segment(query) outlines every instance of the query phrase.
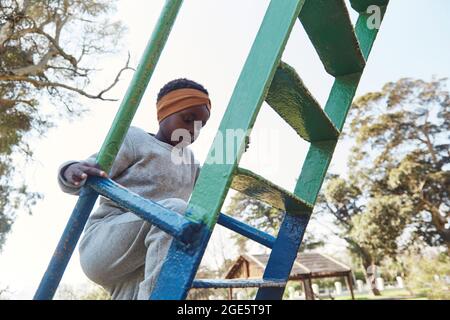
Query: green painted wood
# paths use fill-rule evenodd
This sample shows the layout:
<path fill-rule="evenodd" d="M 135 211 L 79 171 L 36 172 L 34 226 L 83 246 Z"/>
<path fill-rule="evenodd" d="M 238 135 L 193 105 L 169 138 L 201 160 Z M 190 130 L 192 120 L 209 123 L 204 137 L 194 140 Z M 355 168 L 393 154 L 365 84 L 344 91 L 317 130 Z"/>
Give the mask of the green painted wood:
<path fill-rule="evenodd" d="M 312 143 L 308 153 L 295 189 L 294 194 L 310 203 L 315 203 L 333 154 L 336 143 L 336 141 Z M 361 78 L 361 72 L 336 78 L 325 107 L 325 111 L 336 127 L 341 131 L 343 127 Z M 379 29 L 368 29 L 367 24 L 368 14 L 362 13 L 359 17 L 355 28 L 357 38 L 361 45 L 362 51 L 367 60 L 369 56 L 374 42 L 378 33 Z M 387 7 L 382 8 L 383 18 Z"/>
<path fill-rule="evenodd" d="M 249 170 L 238 167 L 231 183 L 231 188 L 248 196 L 266 203 L 273 207 L 294 215 L 301 215 L 312 210 L 312 204 L 305 201 L 288 191 L 280 187 L 260 176 Z"/>
<path fill-rule="evenodd" d="M 295 260 L 295 254 L 299 249 L 311 215 L 296 217 L 289 215 L 285 215 L 280 228 L 277 239 L 274 244 L 263 277 L 264 279 L 279 278 L 288 278 L 293 264 Z M 331 140 L 311 143 L 307 156 L 303 165 L 301 173 L 294 191 L 295 195 L 311 203 L 315 203 L 332 158 L 337 141 Z M 344 124 L 345 120 L 361 76 L 361 72 L 351 75 L 337 77 L 325 109 L 331 119 L 340 130 Z M 363 28 L 368 25 L 361 23 L 365 17 L 359 18 L 360 28 L 358 35 L 358 39 L 363 42 L 361 47 L 366 48 L 365 55 L 368 56 L 372 47 L 375 36 L 369 31 Z M 282 299 L 284 288 L 259 288 L 256 299 Z"/>
<path fill-rule="evenodd" d="M 354 9 L 360 13 L 366 12 L 367 8 L 372 5 L 385 6 L 387 6 L 389 1 L 390 0 L 350 0 L 351 4 L 351 5 L 353 8 Z"/>
<path fill-rule="evenodd" d="M 330 162 L 332 158 L 336 143 L 335 141 L 312 143 L 308 153 L 295 189 L 294 194 L 310 203 L 315 203 Z M 325 111 L 338 130 L 342 130 L 343 127 L 361 78 L 361 73 L 346 75 L 348 76 L 337 77 L 331 91 L 325 107 Z M 360 14 L 357 24 L 356 31 L 357 38 L 361 44 L 362 51 L 365 57 L 369 56 L 372 47 L 378 33 L 378 29 L 369 29 L 367 26 L 367 14 Z M 386 8 L 382 10 L 384 15 Z"/>
<path fill-rule="evenodd" d="M 379 31 L 380 30 L 376 28 L 372 29 L 368 28 L 368 19 L 370 18 L 370 14 L 365 13 L 361 13 L 356 24 L 355 29 L 356 35 L 361 47 L 361 49 L 366 60 L 367 60 L 374 44 Z M 381 19 L 384 19 L 385 14 L 388 6 L 380 7 L 381 11 Z"/>
<path fill-rule="evenodd" d="M 311 144 L 300 175 L 293 193 L 298 197 L 310 203 L 315 204 L 318 194 L 320 190 L 329 165 L 330 164 L 337 141 L 324 141 Z"/>
<path fill-rule="evenodd" d="M 286 63 L 282 62 L 278 67 L 266 98 L 266 102 L 305 140 L 310 141 L 317 141 L 335 139 L 339 136 L 339 132 L 328 117 L 316 100 L 308 90 L 295 70 Z"/>
<path fill-rule="evenodd" d="M 96 161 L 104 171 L 109 172 L 120 148 L 149 82 L 164 47 L 183 1 L 181 0 L 167 0 L 142 57 L 118 111 L 110 129 L 98 154 Z"/>
<path fill-rule="evenodd" d="M 333 155 L 338 139 L 311 143 L 309 150 L 294 192 L 297 197 L 309 203 L 315 203 Z M 289 223 L 290 215 L 285 215 L 281 229 L 265 270 L 263 278 L 269 280 L 285 273 L 287 278 L 291 269 L 279 268 L 282 249 L 287 254 L 297 252 L 310 216 L 304 214 L 302 222 Z M 340 131 L 342 129 L 362 74 L 360 71 L 337 77 L 331 92 L 325 109 L 331 120 Z M 232 183 L 232 187 L 243 190 L 251 196 L 262 198 L 268 193 L 269 197 L 280 196 L 277 190 L 267 190 L 267 186 L 271 186 L 271 183 L 247 170 L 237 169 L 236 176 Z M 368 18 L 363 13 L 358 20 L 357 37 L 361 41 L 365 59 L 369 56 L 377 32 L 370 31 L 364 21 Z M 257 296 L 261 299 L 267 299 L 282 298 L 284 287 L 282 284 L 279 288 L 260 288 Z M 206 280 L 195 283 L 197 287 L 216 287 L 215 281 Z M 291 257 L 284 255 L 282 263 L 289 264 L 289 260 L 295 259 L 295 255 Z M 225 285 L 224 281 L 219 281 L 220 285 Z M 310 214 L 313 207 L 308 206 Z M 285 244 L 293 247 L 286 249 Z M 282 248 L 276 247 L 278 242 Z M 247 285 L 247 281 L 242 283 Z"/>
<path fill-rule="evenodd" d="M 359 73 L 336 78 L 328 100 L 324 109 L 327 114 L 336 127 L 341 131 L 343 127 L 361 78 L 362 73 Z M 359 40 L 364 57 L 368 59 L 374 43 L 380 29 L 368 29 L 367 24 L 368 14 L 362 12 L 359 16 L 355 29 L 358 40 Z M 383 7 L 381 11 L 382 15 L 381 18 L 384 18 L 387 7 Z"/>
<path fill-rule="evenodd" d="M 321 59 L 327 72 L 335 77 L 354 73 L 362 71 L 365 65 L 365 61 L 356 38 L 350 18 L 344 0 L 306 0 L 299 16 L 299 18 Z"/>
<path fill-rule="evenodd" d="M 349 110 L 354 97 L 361 77 L 361 73 L 358 73 L 350 75 L 336 78 L 332 88 L 328 99 L 324 109 L 327 114 L 336 127 L 340 130 L 342 130 Z"/>
<path fill-rule="evenodd" d="M 258 112 L 266 95 L 293 26 L 305 0 L 271 0 L 262 23 L 237 83 L 214 141 L 224 140 L 225 146 L 228 142 L 226 136 L 226 130 L 241 130 L 245 132 L 253 127 Z M 216 163 L 214 143 L 211 148 L 202 169 L 190 200 L 186 214 L 192 220 L 205 223 L 211 230 L 214 226 L 220 210 L 227 193 L 236 166 L 242 155 L 245 145 L 245 136 L 240 136 L 233 142 L 234 148 L 225 148 L 223 164 Z"/>
<path fill-rule="evenodd" d="M 294 194 L 310 203 L 315 203 L 328 167 L 332 158 L 336 142 L 335 141 L 312 143 L 308 153 L 295 189 Z M 336 127 L 341 131 L 343 127 L 361 78 L 361 73 L 356 73 L 350 75 L 337 77 L 332 88 L 327 102 L 325 107 L 325 111 Z M 364 13 L 359 16 L 356 27 L 356 35 L 361 45 L 362 51 L 365 57 L 368 58 L 374 42 L 378 33 L 378 29 L 368 29 L 367 22 L 368 15 Z M 385 6 L 382 11 L 384 16 L 386 9 Z"/>

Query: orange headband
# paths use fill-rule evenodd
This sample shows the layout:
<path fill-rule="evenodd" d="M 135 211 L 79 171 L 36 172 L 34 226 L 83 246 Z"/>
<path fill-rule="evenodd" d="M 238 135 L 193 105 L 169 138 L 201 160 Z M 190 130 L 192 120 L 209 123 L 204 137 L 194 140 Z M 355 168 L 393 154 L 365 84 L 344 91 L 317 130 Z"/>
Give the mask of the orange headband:
<path fill-rule="evenodd" d="M 209 111 L 211 110 L 211 102 L 207 94 L 199 90 L 195 89 L 188 88 L 184 88 L 171 91 L 160 99 L 157 103 L 157 113 L 158 121 L 160 122 L 167 117 L 175 113 L 193 106 L 206 105 Z"/>

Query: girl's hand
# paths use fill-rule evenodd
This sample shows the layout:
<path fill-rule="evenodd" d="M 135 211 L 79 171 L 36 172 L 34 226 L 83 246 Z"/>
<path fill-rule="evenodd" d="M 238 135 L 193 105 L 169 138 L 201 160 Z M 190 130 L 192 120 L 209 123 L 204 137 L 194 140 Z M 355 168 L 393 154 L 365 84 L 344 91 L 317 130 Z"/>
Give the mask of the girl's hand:
<path fill-rule="evenodd" d="M 102 177 L 107 178 L 107 173 L 100 169 L 99 165 L 84 161 L 82 162 L 74 163 L 68 166 L 64 171 L 63 175 L 66 181 L 74 185 L 79 186 L 83 181 L 87 179 L 88 175 Z"/>

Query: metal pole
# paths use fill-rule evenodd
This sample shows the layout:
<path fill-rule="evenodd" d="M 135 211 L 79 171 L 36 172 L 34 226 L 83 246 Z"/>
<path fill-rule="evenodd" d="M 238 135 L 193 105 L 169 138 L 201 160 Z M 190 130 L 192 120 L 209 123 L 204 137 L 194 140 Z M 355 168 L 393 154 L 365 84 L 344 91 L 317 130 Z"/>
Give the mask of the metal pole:
<path fill-rule="evenodd" d="M 57 246 L 45 273 L 35 294 L 34 300 L 51 300 L 55 293 L 80 236 L 93 207 L 99 195 L 94 191 L 87 187 L 83 187 L 80 193 L 80 196 L 69 220 Z"/>
<path fill-rule="evenodd" d="M 164 6 L 143 56 L 131 82 L 109 132 L 103 144 L 97 157 L 97 162 L 104 171 L 109 172 L 142 98 L 170 33 L 183 0 L 167 0 Z M 47 269 L 43 277 L 34 297 L 35 300 L 47 300 L 52 299 L 58 286 L 92 209 L 99 195 L 86 186 L 81 191 L 80 197 L 74 209 Z"/>

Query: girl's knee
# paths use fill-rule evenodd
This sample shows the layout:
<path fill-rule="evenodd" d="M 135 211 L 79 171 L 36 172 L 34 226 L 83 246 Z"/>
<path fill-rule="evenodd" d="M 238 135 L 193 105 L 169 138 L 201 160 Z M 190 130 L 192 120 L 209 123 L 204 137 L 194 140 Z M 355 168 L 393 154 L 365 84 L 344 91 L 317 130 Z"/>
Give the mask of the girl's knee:
<path fill-rule="evenodd" d="M 100 285 L 105 286 L 110 286 L 113 282 L 113 275 L 109 273 L 107 268 L 89 254 L 82 252 L 80 255 L 80 264 L 83 271 L 86 276 L 92 281 Z"/>
<path fill-rule="evenodd" d="M 103 286 L 109 286 L 115 282 L 116 275 L 112 267 L 115 262 L 106 254 L 111 250 L 105 250 L 100 241 L 91 235 L 85 235 L 85 236 L 80 243 L 79 248 L 79 259 L 81 268 L 87 277 L 92 281 Z"/>

